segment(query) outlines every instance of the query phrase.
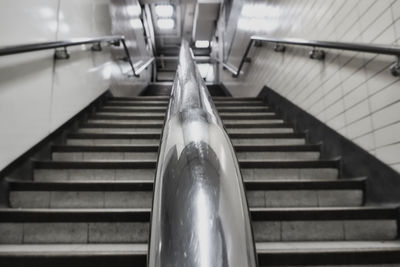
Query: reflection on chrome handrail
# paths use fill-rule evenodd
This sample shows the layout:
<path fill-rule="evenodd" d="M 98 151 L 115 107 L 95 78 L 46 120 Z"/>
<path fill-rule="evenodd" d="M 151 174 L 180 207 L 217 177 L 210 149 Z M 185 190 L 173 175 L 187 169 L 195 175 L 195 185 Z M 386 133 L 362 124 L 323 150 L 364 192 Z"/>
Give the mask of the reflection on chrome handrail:
<path fill-rule="evenodd" d="M 183 41 L 181 46 L 178 70 L 174 82 L 164 128 L 157 166 L 153 204 L 148 262 L 149 267 L 171 266 L 182 267 L 253 267 L 257 265 L 248 209 L 244 188 L 237 160 L 231 143 L 204 83 L 191 56 L 187 41 Z"/>

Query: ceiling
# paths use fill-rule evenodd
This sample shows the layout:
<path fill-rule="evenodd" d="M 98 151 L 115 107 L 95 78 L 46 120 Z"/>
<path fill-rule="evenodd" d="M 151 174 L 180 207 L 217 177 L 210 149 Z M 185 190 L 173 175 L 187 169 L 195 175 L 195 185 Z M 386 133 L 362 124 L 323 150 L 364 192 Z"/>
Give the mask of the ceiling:
<path fill-rule="evenodd" d="M 182 38 L 192 41 L 196 39 L 197 37 L 210 39 L 215 29 L 215 24 L 218 17 L 219 11 L 220 0 L 140 0 L 140 2 L 143 6 L 147 5 L 151 13 L 151 16 L 154 27 L 155 51 L 157 56 L 177 56 L 179 53 L 179 49 Z M 156 5 L 161 5 L 164 4 L 171 4 L 174 8 L 174 13 L 173 18 L 175 22 L 175 28 L 168 30 L 158 28 L 156 23 L 158 19 L 155 10 Z M 209 55 L 210 51 L 208 47 L 207 49 L 195 49 L 194 51 L 196 55 Z M 196 11 L 196 5 L 198 6 Z"/>

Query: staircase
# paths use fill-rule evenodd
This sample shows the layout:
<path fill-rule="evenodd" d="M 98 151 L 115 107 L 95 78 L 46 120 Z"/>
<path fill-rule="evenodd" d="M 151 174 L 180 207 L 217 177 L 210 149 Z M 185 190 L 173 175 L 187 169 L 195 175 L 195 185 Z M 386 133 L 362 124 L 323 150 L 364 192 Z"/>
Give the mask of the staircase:
<path fill-rule="evenodd" d="M 0 266 L 7 266 L 132 266 L 146 266 L 146 258 L 153 185 L 159 142 L 168 101 L 167 96 L 144 96 L 132 98 L 112 97 L 74 132 L 68 134 L 65 145 L 52 146 L 52 161 L 33 161 L 33 181 L 9 180 L 9 208 L 0 210 Z M 234 145 L 240 165 L 245 185 L 260 266 L 320 266 L 349 265 L 400 266 L 400 244 L 397 240 L 398 234 L 398 209 L 394 207 L 364 207 L 365 177 L 341 177 L 340 159 L 327 160 L 320 158 L 321 144 L 306 144 L 306 133 L 298 133 L 260 100 L 255 98 L 214 97 L 214 102 Z"/>

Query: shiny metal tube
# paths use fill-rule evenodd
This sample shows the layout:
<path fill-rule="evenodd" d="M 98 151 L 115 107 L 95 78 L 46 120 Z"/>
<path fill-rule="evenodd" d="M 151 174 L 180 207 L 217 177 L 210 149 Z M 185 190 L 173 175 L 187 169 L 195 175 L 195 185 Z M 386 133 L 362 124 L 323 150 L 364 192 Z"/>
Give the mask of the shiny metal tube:
<path fill-rule="evenodd" d="M 235 267 L 252 267 L 257 266 L 256 256 L 244 187 L 236 156 L 232 145 L 205 85 L 192 58 L 187 41 L 183 41 L 181 46 L 178 69 L 174 82 L 164 128 L 157 167 L 153 204 L 148 262 L 149 267 Z"/>

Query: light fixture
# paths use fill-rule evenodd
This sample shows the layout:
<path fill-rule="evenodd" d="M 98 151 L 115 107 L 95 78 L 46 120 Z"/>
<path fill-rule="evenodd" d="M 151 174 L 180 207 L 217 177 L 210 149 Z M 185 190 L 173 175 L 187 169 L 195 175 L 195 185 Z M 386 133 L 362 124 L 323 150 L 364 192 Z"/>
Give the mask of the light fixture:
<path fill-rule="evenodd" d="M 140 19 L 138 18 L 134 19 L 132 19 L 130 20 L 130 24 L 134 29 L 138 29 L 142 28 L 142 23 Z"/>
<path fill-rule="evenodd" d="M 155 12 L 158 17 L 171 17 L 173 15 L 174 9 L 172 5 L 156 5 L 155 8 Z"/>
<path fill-rule="evenodd" d="M 175 21 L 172 19 L 158 19 L 157 22 L 157 26 L 161 29 L 166 30 L 173 29 L 175 25 Z"/>
<path fill-rule="evenodd" d="M 208 48 L 210 44 L 210 42 L 206 40 L 199 40 L 195 41 L 195 47 L 198 48 Z"/>
<path fill-rule="evenodd" d="M 127 13 L 131 16 L 139 16 L 141 13 L 141 7 L 138 5 L 130 5 L 126 7 L 126 9 Z"/>

